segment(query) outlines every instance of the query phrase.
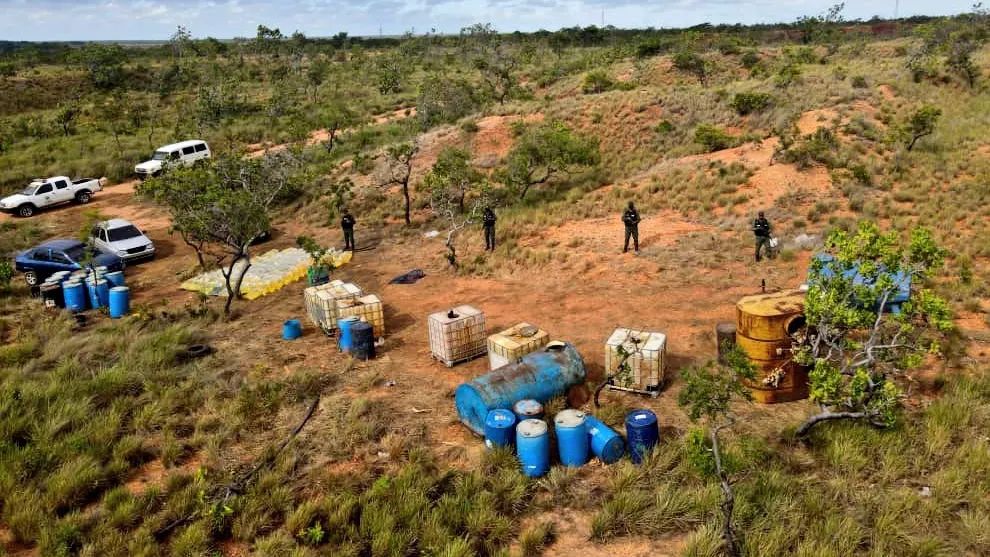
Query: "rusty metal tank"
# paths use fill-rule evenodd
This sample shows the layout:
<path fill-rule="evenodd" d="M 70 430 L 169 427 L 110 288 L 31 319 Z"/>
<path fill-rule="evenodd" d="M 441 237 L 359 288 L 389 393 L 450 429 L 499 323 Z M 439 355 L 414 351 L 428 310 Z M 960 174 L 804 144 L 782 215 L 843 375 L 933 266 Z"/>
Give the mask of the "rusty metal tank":
<path fill-rule="evenodd" d="M 806 325 L 803 313 L 805 293 L 797 290 L 746 296 L 737 303 L 736 343 L 755 365 L 758 369 L 756 381 L 748 383 L 754 399 L 758 402 L 767 404 L 793 401 L 808 398 L 808 369 L 794 362 L 791 353 L 793 335 L 802 331 Z"/>

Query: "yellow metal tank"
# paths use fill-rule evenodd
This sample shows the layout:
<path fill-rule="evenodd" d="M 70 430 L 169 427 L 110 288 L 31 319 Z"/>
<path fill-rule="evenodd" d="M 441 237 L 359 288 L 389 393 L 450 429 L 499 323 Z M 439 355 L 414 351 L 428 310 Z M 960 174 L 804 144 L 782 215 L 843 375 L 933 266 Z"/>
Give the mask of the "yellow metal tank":
<path fill-rule="evenodd" d="M 808 369 L 791 361 L 792 335 L 805 327 L 803 311 L 805 293 L 795 290 L 744 297 L 737 304 L 737 320 L 736 343 L 756 366 L 759 370 L 756 381 L 748 384 L 756 401 L 763 403 L 788 402 L 808 397 Z"/>

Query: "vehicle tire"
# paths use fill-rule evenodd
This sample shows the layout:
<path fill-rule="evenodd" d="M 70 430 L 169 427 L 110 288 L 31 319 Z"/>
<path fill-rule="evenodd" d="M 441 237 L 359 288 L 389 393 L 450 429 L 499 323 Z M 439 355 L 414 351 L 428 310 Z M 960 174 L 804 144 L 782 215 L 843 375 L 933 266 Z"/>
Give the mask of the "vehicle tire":
<path fill-rule="evenodd" d="M 24 204 L 17 208 L 17 215 L 21 217 L 26 218 L 33 216 L 36 208 L 32 205 L 28 204 Z"/>
<path fill-rule="evenodd" d="M 87 203 L 92 199 L 92 194 L 88 191 L 83 190 L 77 193 L 75 197 L 76 201 L 81 204 Z"/>
<path fill-rule="evenodd" d="M 32 271 L 28 271 L 24 273 L 24 277 L 25 281 L 28 286 L 36 286 L 39 282 L 39 278 L 36 272 Z"/>

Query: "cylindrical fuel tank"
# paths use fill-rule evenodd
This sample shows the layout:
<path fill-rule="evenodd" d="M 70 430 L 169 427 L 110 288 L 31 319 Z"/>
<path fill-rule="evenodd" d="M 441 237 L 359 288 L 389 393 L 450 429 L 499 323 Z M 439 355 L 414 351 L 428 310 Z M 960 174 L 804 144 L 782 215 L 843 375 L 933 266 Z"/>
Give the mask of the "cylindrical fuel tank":
<path fill-rule="evenodd" d="M 736 343 L 758 369 L 756 381 L 746 382 L 756 401 L 763 403 L 788 402 L 808 397 L 808 370 L 792 361 L 792 335 L 806 326 L 803 313 L 805 293 L 800 291 L 785 291 L 745 297 L 737 303 Z"/>
<path fill-rule="evenodd" d="M 552 398 L 565 394 L 568 388 L 584 382 L 586 378 L 586 370 L 583 360 L 573 345 L 553 341 L 544 349 L 524 356 L 519 362 L 504 366 L 460 385 L 455 392 L 455 404 L 461 421 L 477 434 L 484 435 L 484 423 L 489 411 L 498 408 L 511 410 L 516 402 L 525 399 L 531 399 L 544 403 Z"/>

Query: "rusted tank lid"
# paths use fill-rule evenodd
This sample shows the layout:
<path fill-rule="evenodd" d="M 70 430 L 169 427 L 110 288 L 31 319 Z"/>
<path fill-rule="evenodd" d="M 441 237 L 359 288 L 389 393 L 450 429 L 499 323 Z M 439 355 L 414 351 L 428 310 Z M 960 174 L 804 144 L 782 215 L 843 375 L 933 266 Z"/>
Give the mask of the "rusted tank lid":
<path fill-rule="evenodd" d="M 745 314 L 769 317 L 793 314 L 803 312 L 805 293 L 799 290 L 789 290 L 780 292 L 748 296 L 741 299 L 737 304 L 738 309 Z"/>
<path fill-rule="evenodd" d="M 517 434 L 528 438 L 544 436 L 548 431 L 548 426 L 543 420 L 535 419 L 526 419 L 519 423 L 516 428 Z"/>
<path fill-rule="evenodd" d="M 560 427 L 571 428 L 582 427 L 586 420 L 584 411 L 572 409 L 566 409 L 556 414 L 554 420 L 556 425 Z"/>
<path fill-rule="evenodd" d="M 566 347 L 566 343 L 559 341 L 551 341 L 546 345 L 545 349 L 548 351 L 562 351 Z"/>

